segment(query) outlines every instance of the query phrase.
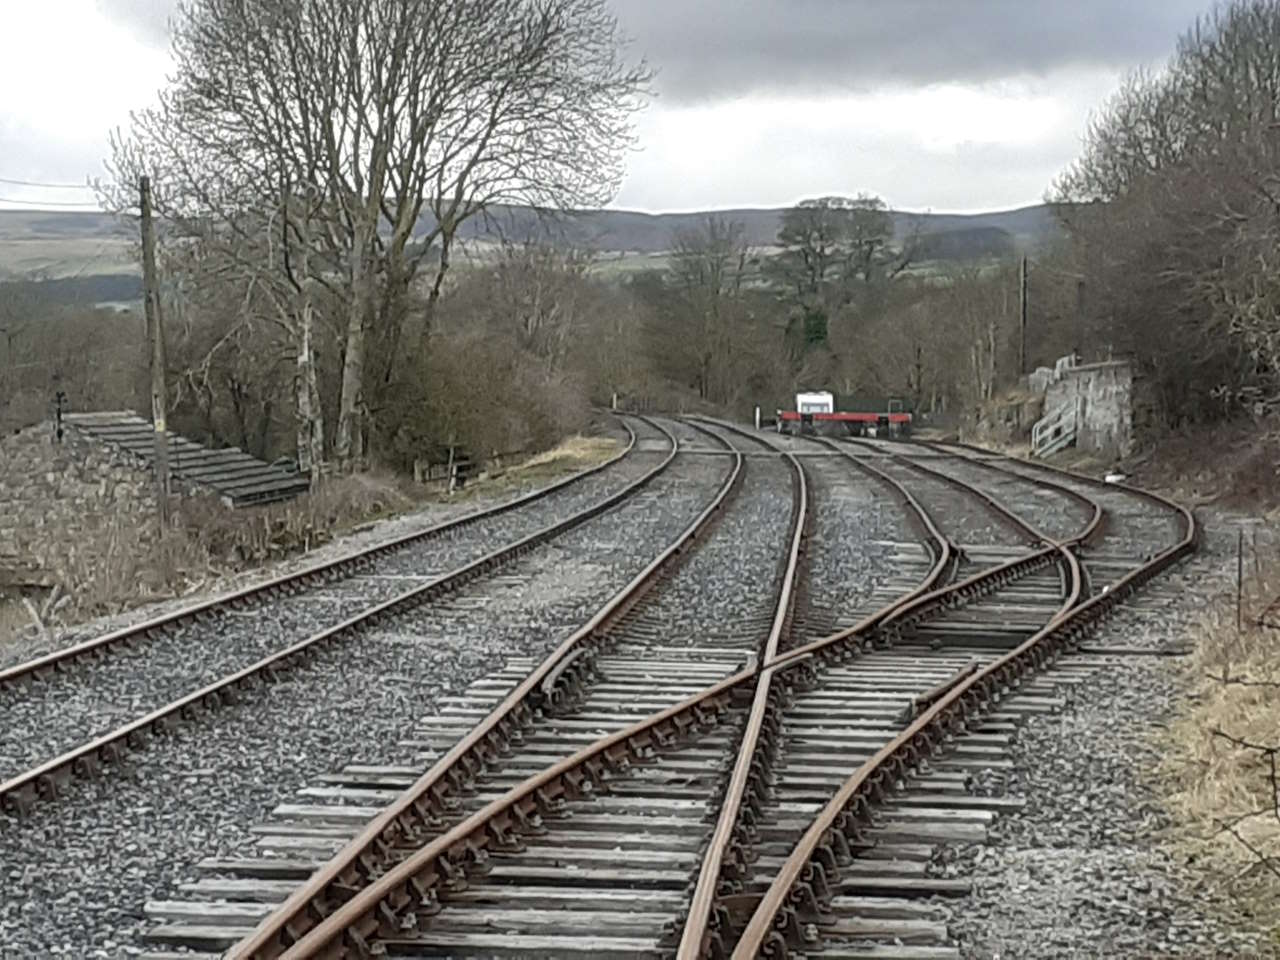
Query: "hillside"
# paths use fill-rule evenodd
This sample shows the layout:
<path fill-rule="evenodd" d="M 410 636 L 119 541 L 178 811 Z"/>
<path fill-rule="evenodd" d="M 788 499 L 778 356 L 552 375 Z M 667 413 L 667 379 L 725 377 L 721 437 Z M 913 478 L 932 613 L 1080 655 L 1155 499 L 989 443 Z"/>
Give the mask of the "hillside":
<path fill-rule="evenodd" d="M 81 292 L 91 301 L 110 288 L 113 294 L 123 289 L 118 283 L 104 284 L 87 278 L 137 277 L 134 227 L 103 212 L 0 211 L 0 280 L 77 280 L 60 286 L 59 298 L 79 299 Z M 641 265 L 670 248 L 677 232 L 695 229 L 712 214 L 742 223 L 749 243 L 759 247 L 773 246 L 784 209 L 740 209 L 656 214 L 619 210 L 587 210 L 552 219 L 529 208 L 497 206 L 484 217 L 469 221 L 462 233 L 463 239 L 491 241 L 506 237 L 523 240 L 533 236 L 614 255 L 632 254 Z M 1058 223 L 1049 207 L 1041 205 L 1012 210 L 977 214 L 939 214 L 892 211 L 895 229 L 899 239 L 916 232 L 923 242 L 922 259 L 965 260 L 1008 255 L 1038 248 L 1061 235 Z M 424 218 L 419 224 L 419 234 L 427 231 L 432 221 Z"/>
<path fill-rule="evenodd" d="M 464 233 L 470 239 L 491 239 L 503 234 L 520 239 L 548 231 L 564 242 L 598 251 L 652 253 L 670 250 L 673 238 L 679 231 L 696 229 L 710 214 L 741 223 L 752 246 L 773 246 L 785 208 L 739 209 L 658 214 L 613 210 L 579 211 L 555 223 L 540 219 L 532 209 L 520 207 L 496 207 L 485 220 L 472 220 Z M 892 211 L 895 230 L 900 239 L 914 231 L 923 236 L 959 233 L 986 247 L 992 243 L 992 231 L 1003 232 L 1017 250 L 1033 249 L 1057 238 L 1061 230 L 1050 208 L 1046 204 L 1007 211 L 976 214 L 939 214 Z M 957 238 L 947 246 L 965 256 L 965 239 Z M 419 229 L 426 230 L 432 221 L 424 218 Z"/>

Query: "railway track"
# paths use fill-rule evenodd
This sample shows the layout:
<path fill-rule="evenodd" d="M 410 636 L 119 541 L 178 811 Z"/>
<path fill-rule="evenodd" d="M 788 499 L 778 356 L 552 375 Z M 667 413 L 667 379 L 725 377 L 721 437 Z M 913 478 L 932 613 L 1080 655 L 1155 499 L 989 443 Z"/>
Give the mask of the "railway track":
<path fill-rule="evenodd" d="M 297 842 L 286 839 L 338 822 L 339 832 L 315 841 L 311 854 L 336 842 L 379 812 L 376 803 L 394 801 L 399 787 L 414 786 L 413 792 L 432 799 L 433 820 L 454 821 L 525 775 L 526 768 L 545 764 L 574 745 L 598 740 L 600 733 L 683 698 L 718 677 L 734 672 L 753 650 L 740 639 L 768 620 L 769 602 L 749 579 L 744 583 L 731 563 L 754 537 L 762 546 L 758 558 L 771 564 L 787 524 L 791 497 L 778 498 L 777 481 L 787 479 L 781 465 L 757 461 L 748 465 L 714 434 L 682 427 L 682 446 L 695 434 L 704 453 L 716 450 L 728 473 L 717 497 L 665 552 L 528 674 L 500 673 L 474 686 L 465 696 L 446 702 L 443 712 L 410 740 L 425 768 L 374 769 L 358 764 L 337 775 L 336 786 L 311 788 L 309 804 L 280 807 L 264 843 L 298 851 Z M 206 863 L 217 875 L 213 889 L 253 880 L 261 869 L 282 869 L 282 863 Z M 190 945 L 202 942 L 221 948 L 230 930 L 224 929 L 202 939 L 189 923 L 181 929 L 161 929 L 155 937 Z M 355 846 L 400 828 L 396 803 L 366 826 Z M 700 592 L 718 600 L 699 625 L 688 595 Z M 710 623 L 725 631 L 715 646 L 692 646 Z M 199 910 L 189 907 L 157 907 L 153 913 L 177 920 Z M 497 738 L 510 743 L 511 757 L 497 757 L 490 745 Z M 542 720 L 535 733 L 520 734 L 538 715 Z M 467 771 L 465 790 L 458 779 L 460 768 Z M 241 919 L 255 906 L 238 907 Z M 309 873 L 323 858 L 300 868 Z M 483 764 L 467 759 L 472 748 Z"/>
<path fill-rule="evenodd" d="M 705 870 L 699 880 L 700 892 L 685 922 L 678 956 L 726 956 L 740 933 L 746 912 L 742 905 L 753 902 L 802 833 L 807 820 L 841 782 L 850 764 L 863 762 L 950 685 L 998 655 L 1000 640 L 1051 618 L 1074 605 L 1081 591 L 1079 569 L 1068 549 L 1057 547 L 1053 565 L 997 586 L 989 595 L 943 611 L 911 629 L 909 637 L 927 646 L 893 644 L 892 649 L 868 651 L 852 663 L 829 665 L 792 689 L 776 709 L 779 719 L 765 741 L 742 745 L 738 765 L 757 769 L 761 785 L 749 808 L 752 815 L 725 829 L 725 851 L 711 860 L 731 862 L 731 869 Z M 985 758 L 971 755 L 927 779 L 927 790 L 911 808 L 891 811 L 892 819 L 864 845 L 876 855 L 865 862 L 853 906 L 865 909 L 867 897 L 923 878 L 921 855 L 931 842 L 960 837 L 976 817 L 991 816 L 998 801 L 976 800 L 965 793 L 970 767 Z M 987 577 L 990 571 L 1039 555 L 1034 547 L 1052 541 L 1007 506 L 982 491 L 905 458 L 883 456 L 877 469 L 927 500 L 936 513 L 965 518 L 967 566 L 958 567 L 956 576 Z M 1073 542 L 1093 533 L 1100 516 L 1091 510 L 1088 522 L 1076 532 Z M 888 901 L 877 906 L 881 914 L 891 914 Z M 892 929 L 883 916 L 876 919 L 880 929 Z M 968 497 L 970 510 L 957 503 L 957 497 Z M 993 744 L 985 738 L 978 749 L 989 749 Z M 862 928 L 864 935 L 877 928 L 873 923 Z M 1000 736 L 1000 731 L 985 731 L 983 737 Z"/>
<path fill-rule="evenodd" d="M 675 436 L 653 424 L 637 420 L 638 429 L 625 425 L 630 440 L 620 455 L 540 490 L 454 520 L 13 665 L 0 671 L 0 779 L 0 804 L 11 811 L 26 812 L 41 798 L 54 798 L 73 776 L 93 776 L 150 736 L 232 699 L 254 684 L 270 681 L 323 645 L 345 639 L 383 619 L 442 598 L 600 514 L 644 488 L 670 467 L 676 452 Z"/>
<path fill-rule="evenodd" d="M 1046 679 L 1039 674 L 1149 579 L 1194 548 L 1195 520 L 1184 509 L 1143 492 L 1112 490 L 1104 496 L 1114 509 L 1123 505 L 1123 516 L 1140 518 L 1144 533 L 1151 534 L 1153 515 L 1161 514 L 1163 527 L 1178 519 L 1180 535 L 1160 542 L 1152 555 L 1129 559 L 1129 565 L 1100 592 L 1068 602 L 1041 627 L 1010 651 L 990 651 L 985 660 L 956 672 L 936 687 L 916 716 L 842 782 L 813 818 L 806 821 L 802 837 L 770 863 L 744 916 L 745 925 L 722 952 L 735 958 L 766 956 L 877 957 L 904 960 L 958 960 L 961 952 L 948 942 L 945 920 L 921 897 L 967 894 L 967 884 L 938 870 L 939 839 L 956 844 L 982 839 L 986 821 L 1002 808 L 1017 808 L 1019 797 L 983 796 L 956 784 L 973 785 L 972 772 L 963 770 L 974 750 L 998 745 L 982 739 L 1012 733 L 1021 713 L 1053 707 L 1054 688 L 1087 681 L 1092 667 L 1075 661 Z M 901 830 L 903 814 L 918 816 L 931 804 L 954 824 L 943 836 Z M 1050 475 L 1057 486 L 1092 498 L 1099 486 L 1081 478 L 1025 467 L 1007 470 L 1008 476 L 1035 479 Z M 955 823 L 963 818 L 974 829 L 970 836 L 956 835 Z M 993 768 L 1006 760 L 997 756 L 983 758 Z"/>
<path fill-rule="evenodd" d="M 602 895 L 605 902 L 626 903 L 626 891 L 636 884 L 653 883 L 660 889 L 672 885 L 676 874 L 688 882 L 688 870 L 660 870 L 655 867 L 668 850 L 681 850 L 686 859 L 697 848 L 699 824 L 712 813 L 707 800 L 706 767 L 709 756 L 727 749 L 739 740 L 725 732 L 741 727 L 747 740 L 759 735 L 770 707 L 769 687 L 758 680 L 772 672 L 753 670 L 750 660 L 746 669 L 679 704 L 638 719 L 632 728 L 613 733 L 607 740 L 587 742 L 576 756 L 511 785 L 507 793 L 494 797 L 486 808 L 427 845 L 403 859 L 393 859 L 394 866 L 363 887 L 347 905 L 306 932 L 298 943 L 300 922 L 308 926 L 328 912 L 316 904 L 317 893 L 322 896 L 325 873 L 331 881 L 342 873 L 341 861 L 357 862 L 349 850 L 321 872 L 322 880 L 310 882 L 302 893 L 296 893 L 258 928 L 258 932 L 233 950 L 232 956 L 310 955 L 333 934 L 335 924 L 340 937 L 334 956 L 348 949 L 360 950 L 359 943 L 379 929 L 375 916 L 353 914 L 362 900 L 378 903 L 379 891 L 415 875 L 415 865 L 428 864 L 443 851 L 457 850 L 464 861 L 474 855 L 478 861 L 488 865 L 490 846 L 503 863 L 483 872 L 486 880 L 467 883 L 468 894 L 463 898 L 473 911 L 449 896 L 447 908 L 431 922 L 429 943 L 408 935 L 408 928 L 440 905 L 440 892 L 428 889 L 430 908 L 413 910 L 414 922 L 405 922 L 406 943 L 381 938 L 381 947 L 418 954 L 449 951 L 512 953 L 573 949 L 575 944 L 593 955 L 606 955 L 609 950 L 633 955 L 644 941 L 646 951 L 662 950 L 661 926 L 653 928 L 661 910 L 623 920 L 617 917 L 593 916 L 587 904 L 601 901 L 560 889 L 558 894 L 548 892 L 550 874 L 564 875 L 560 862 L 570 849 L 591 851 L 571 874 L 577 884 L 601 883 L 610 876 L 612 894 Z M 926 512 L 914 503 L 917 520 L 932 535 L 931 547 L 936 559 L 929 578 L 908 596 L 918 604 L 906 612 L 905 620 L 925 609 L 940 609 L 958 597 L 972 595 L 976 587 L 971 578 L 933 595 L 928 592 L 944 575 L 954 569 L 952 545 L 934 528 Z M 692 734 L 672 762 L 685 771 L 677 776 L 683 789 L 678 791 L 665 767 L 648 778 L 628 779 L 629 790 L 607 776 L 602 767 L 592 767 L 592 762 L 614 765 L 630 773 L 630 764 L 622 763 L 622 755 L 639 749 L 638 757 L 679 742 L 678 733 L 689 733 L 701 724 L 709 727 L 699 736 Z M 559 820 L 545 835 L 539 822 L 530 828 L 528 817 L 540 820 L 552 812 L 537 800 L 522 814 L 514 814 L 532 796 L 537 797 L 554 783 L 556 792 L 552 800 L 577 799 L 592 806 L 620 799 L 622 809 L 612 811 L 614 816 L 579 812 L 568 827 Z M 792 592 L 784 587 L 775 606 L 771 626 L 761 651 L 765 658 L 777 657 L 779 640 L 786 631 Z M 493 924 L 538 924 L 539 910 L 552 900 L 559 904 L 555 923 L 542 922 L 542 931 L 490 934 Z M 791 553 L 782 583 L 792 583 L 804 525 L 798 505 L 792 512 Z M 997 580 L 1013 576 L 1020 561 L 1039 568 L 1047 556 L 1047 548 L 1014 561 L 997 564 Z M 856 645 L 876 622 L 816 644 L 824 650 L 848 649 L 851 637 Z M 609 937 L 566 937 L 566 925 L 578 924 L 580 933 L 595 930 L 607 919 L 619 920 L 620 927 L 609 929 Z M 501 836 L 490 837 L 494 815 L 523 835 L 506 845 Z M 595 783 L 598 777 L 601 784 L 609 778 L 610 793 L 601 800 L 580 789 L 583 782 Z M 728 774 L 729 796 L 737 795 L 735 785 L 751 778 L 750 770 L 736 767 Z M 572 829 L 580 825 L 597 846 L 564 846 L 568 831 L 582 845 L 585 838 Z M 269 907 L 261 901 L 239 907 L 241 921 Z M 742 716 L 742 708 L 734 706 L 733 690 L 740 702 L 750 686 L 752 707 Z M 493 907 L 508 895 L 526 908 L 512 911 Z M 574 787 L 565 787 L 564 775 L 580 776 L 584 764 L 590 773 Z M 796 489 L 802 489 L 803 472 L 794 456 L 791 460 Z M 356 915 L 364 930 L 353 933 L 343 925 L 348 915 Z M 882 475 L 881 482 L 892 484 L 909 503 L 914 501 L 903 487 Z M 565 747 L 564 736 L 553 736 L 543 747 Z M 679 664 L 660 660 L 658 664 L 662 671 L 678 669 Z M 628 824 L 618 820 L 627 810 L 639 821 Z M 645 936 L 614 936 L 620 932 L 636 932 L 644 926 Z M 314 864 L 292 865 L 300 873 L 310 872 Z M 656 811 L 672 811 L 673 803 L 678 816 L 662 818 Z M 653 672 L 646 667 L 641 679 L 653 684 Z M 649 901 L 649 906 L 670 902 L 670 896 Z M 215 885 L 203 888 L 205 894 L 228 888 Z M 719 822 L 732 824 L 734 816 L 727 819 L 722 806 Z M 519 878 L 527 884 L 518 891 L 511 889 Z M 520 827 L 538 835 L 538 841 L 531 840 Z M 639 838 L 637 847 L 626 846 L 632 836 Z M 157 908 L 157 915 L 167 909 L 176 915 L 177 907 Z M 705 863 L 698 876 L 712 875 Z M 705 848 L 710 852 L 718 847 L 714 839 Z M 549 833 L 551 846 L 538 842 Z M 685 727 L 680 718 L 697 718 Z M 619 869 L 618 858 L 625 859 L 626 867 Z M 811 650 L 799 659 L 806 660 L 814 655 Z M 180 936 L 179 932 L 170 930 L 164 936 Z M 636 707 L 655 706 L 640 700 Z M 422 889 L 411 883 L 412 889 L 421 895 Z M 664 913 L 668 927 L 673 917 Z M 228 937 L 239 931 L 223 930 Z M 403 804 L 408 796 L 401 796 L 398 803 Z M 702 675 L 704 681 L 715 673 Z M 652 655 L 643 662 L 652 663 Z"/>
<path fill-rule="evenodd" d="M 1064 690 L 1088 678 L 1084 663 L 1041 672 L 1151 577 L 1192 549 L 1195 527 L 1189 514 L 1156 498 L 954 447 L 768 440 L 708 421 L 671 426 L 687 464 L 719 465 L 723 479 L 714 499 L 665 551 L 546 657 L 510 658 L 404 734 L 413 762 L 356 761 L 320 777 L 253 827 L 256 856 L 209 856 L 171 898 L 149 902 L 151 960 L 225 950 L 228 957 L 515 956 L 706 956 L 959 957 L 928 897 L 955 895 L 964 881 L 946 874 L 944 848 L 979 841 L 992 820 L 1021 802 L 986 788 L 1022 718 L 1059 707 Z M 859 550 L 875 556 L 866 582 L 849 584 Z M 868 527 L 853 534 L 843 508 L 853 503 Z"/>

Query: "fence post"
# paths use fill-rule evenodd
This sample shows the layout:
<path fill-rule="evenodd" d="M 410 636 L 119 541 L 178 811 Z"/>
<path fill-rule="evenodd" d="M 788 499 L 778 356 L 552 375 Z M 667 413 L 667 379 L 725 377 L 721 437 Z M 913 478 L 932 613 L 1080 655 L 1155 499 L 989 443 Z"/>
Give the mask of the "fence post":
<path fill-rule="evenodd" d="M 161 534 L 168 525 L 169 474 L 167 431 L 167 387 L 165 379 L 166 362 L 163 323 L 157 274 L 154 230 L 152 218 L 150 178 L 144 175 L 140 180 L 140 216 L 144 282 L 144 308 L 150 345 L 150 360 L 154 467 Z"/>
<path fill-rule="evenodd" d="M 1243 563 L 1243 527 L 1238 532 L 1237 555 L 1237 585 L 1236 608 L 1236 623 L 1238 636 L 1242 631 L 1242 617 Z"/>

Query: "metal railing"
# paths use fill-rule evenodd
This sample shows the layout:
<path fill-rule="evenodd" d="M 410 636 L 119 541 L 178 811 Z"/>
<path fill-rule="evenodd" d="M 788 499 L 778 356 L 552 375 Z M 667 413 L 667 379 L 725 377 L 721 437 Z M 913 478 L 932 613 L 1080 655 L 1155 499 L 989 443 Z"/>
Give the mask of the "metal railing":
<path fill-rule="evenodd" d="M 1032 453 L 1034 457 L 1043 458 L 1074 444 L 1076 440 L 1081 409 L 1081 400 L 1077 397 L 1049 413 L 1035 424 L 1032 431 Z"/>

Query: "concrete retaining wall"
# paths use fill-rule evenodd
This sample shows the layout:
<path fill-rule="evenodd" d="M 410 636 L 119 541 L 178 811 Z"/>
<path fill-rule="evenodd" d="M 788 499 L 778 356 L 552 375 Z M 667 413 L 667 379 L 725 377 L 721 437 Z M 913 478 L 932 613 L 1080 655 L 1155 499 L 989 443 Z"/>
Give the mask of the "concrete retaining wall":
<path fill-rule="evenodd" d="M 1133 403 L 1134 379 L 1130 365 L 1122 360 L 1077 366 L 1064 372 L 1062 378 L 1048 386 L 1044 408 L 1046 412 L 1056 410 L 1078 398 L 1082 403 L 1076 443 L 1080 449 L 1106 457 L 1124 457 L 1130 452 L 1133 441 Z"/>

